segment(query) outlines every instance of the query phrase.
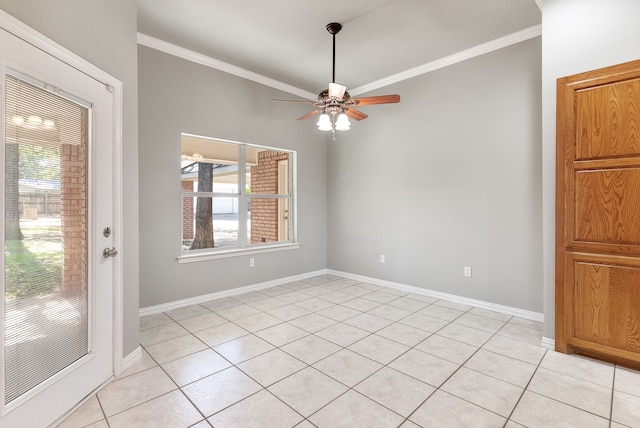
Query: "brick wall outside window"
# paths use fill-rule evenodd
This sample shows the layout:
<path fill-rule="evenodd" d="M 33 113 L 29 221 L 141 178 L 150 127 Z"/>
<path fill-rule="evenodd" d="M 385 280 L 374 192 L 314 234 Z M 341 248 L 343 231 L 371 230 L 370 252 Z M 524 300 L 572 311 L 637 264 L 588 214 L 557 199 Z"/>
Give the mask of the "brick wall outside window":
<path fill-rule="evenodd" d="M 251 243 L 272 242 L 278 242 L 278 199 L 252 199 L 251 204 Z M 258 153 L 258 165 L 251 167 L 251 193 L 256 194 L 278 194 L 278 161 L 289 159 L 289 154 L 285 152 L 266 150 Z"/>
<path fill-rule="evenodd" d="M 190 196 L 186 197 L 183 197 L 182 212 L 182 240 L 189 240 L 194 238 L 194 198 Z M 182 192 L 193 192 L 194 186 L 194 181 L 182 181 Z"/>

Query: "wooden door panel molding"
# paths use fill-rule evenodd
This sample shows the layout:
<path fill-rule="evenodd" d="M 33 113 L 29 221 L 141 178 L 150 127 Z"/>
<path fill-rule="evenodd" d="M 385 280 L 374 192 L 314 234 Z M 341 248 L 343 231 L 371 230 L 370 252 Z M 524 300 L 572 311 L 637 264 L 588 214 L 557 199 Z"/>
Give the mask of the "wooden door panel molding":
<path fill-rule="evenodd" d="M 634 366 L 640 365 L 640 60 L 557 79 L 556 237 L 556 350 L 563 352 L 579 352 Z"/>

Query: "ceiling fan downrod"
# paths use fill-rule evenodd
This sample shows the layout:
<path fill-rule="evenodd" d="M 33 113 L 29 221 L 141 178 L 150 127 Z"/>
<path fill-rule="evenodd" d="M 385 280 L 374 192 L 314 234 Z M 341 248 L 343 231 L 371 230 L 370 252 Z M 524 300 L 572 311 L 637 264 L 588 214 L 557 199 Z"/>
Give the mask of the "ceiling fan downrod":
<path fill-rule="evenodd" d="M 335 74 L 336 52 L 336 40 L 335 36 L 342 30 L 342 24 L 334 22 L 327 24 L 326 28 L 329 33 L 333 35 L 333 58 L 332 79 L 332 83 L 335 83 Z"/>

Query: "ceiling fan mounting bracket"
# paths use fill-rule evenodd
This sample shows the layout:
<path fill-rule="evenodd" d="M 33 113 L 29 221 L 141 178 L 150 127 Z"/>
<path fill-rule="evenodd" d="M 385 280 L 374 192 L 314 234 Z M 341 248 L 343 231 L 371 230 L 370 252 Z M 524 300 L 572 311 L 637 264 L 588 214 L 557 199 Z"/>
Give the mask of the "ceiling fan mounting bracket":
<path fill-rule="evenodd" d="M 334 22 L 332 23 L 327 24 L 326 28 L 329 33 L 333 35 L 334 35 L 338 34 L 341 30 L 342 29 L 342 25 L 339 23 Z"/>

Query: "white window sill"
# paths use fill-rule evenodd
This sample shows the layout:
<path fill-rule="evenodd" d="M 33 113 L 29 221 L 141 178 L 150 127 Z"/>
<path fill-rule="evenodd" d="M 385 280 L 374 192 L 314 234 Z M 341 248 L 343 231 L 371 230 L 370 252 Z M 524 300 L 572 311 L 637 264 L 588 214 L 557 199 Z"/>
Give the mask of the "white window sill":
<path fill-rule="evenodd" d="M 191 254 L 187 253 L 181 255 L 176 258 L 178 264 L 190 263 L 210 260 L 251 255 L 272 252 L 291 250 L 298 249 L 301 245 L 298 243 L 287 243 L 285 244 L 277 244 L 247 248 L 219 249 L 208 252 L 200 252 Z"/>

